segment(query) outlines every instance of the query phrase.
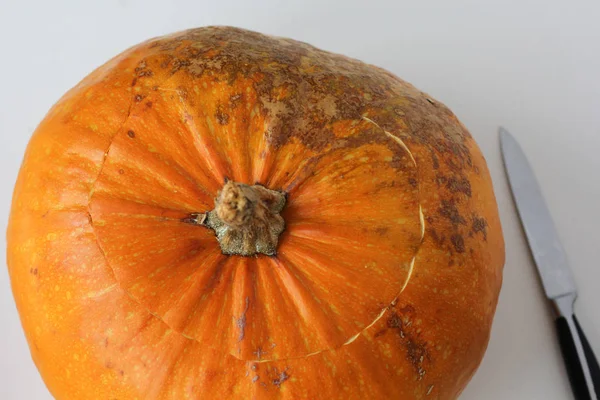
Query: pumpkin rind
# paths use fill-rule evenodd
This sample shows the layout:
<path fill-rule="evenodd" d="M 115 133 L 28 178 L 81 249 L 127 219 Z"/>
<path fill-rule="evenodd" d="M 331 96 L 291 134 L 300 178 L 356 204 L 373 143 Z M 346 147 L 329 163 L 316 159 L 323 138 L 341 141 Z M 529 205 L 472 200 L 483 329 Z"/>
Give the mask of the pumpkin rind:
<path fill-rule="evenodd" d="M 455 398 L 465 386 L 483 357 L 501 283 L 504 247 L 491 181 L 482 155 L 466 129 L 446 107 L 384 70 L 298 42 L 223 26 L 186 31 L 137 45 L 95 71 L 54 106 L 31 139 L 15 189 L 8 233 L 8 264 L 14 294 L 33 357 L 50 391 L 59 399 L 338 398 L 342 399 Z M 282 213 L 286 226 L 275 257 L 224 256 L 211 230 L 184 222 L 193 213 L 209 211 L 226 179 L 285 191 L 289 199 Z"/>

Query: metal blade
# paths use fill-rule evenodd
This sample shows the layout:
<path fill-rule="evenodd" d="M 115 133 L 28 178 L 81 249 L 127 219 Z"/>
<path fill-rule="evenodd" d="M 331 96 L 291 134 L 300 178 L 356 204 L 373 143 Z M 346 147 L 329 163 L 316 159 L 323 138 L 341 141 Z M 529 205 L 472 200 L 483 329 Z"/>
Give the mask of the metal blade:
<path fill-rule="evenodd" d="M 526 236 L 541 278 L 546 295 L 550 299 L 554 299 L 570 294 L 576 295 L 576 286 L 566 258 L 565 252 L 561 244 L 549 211 L 533 172 L 521 148 L 513 136 L 501 127 L 499 130 L 501 146 L 505 167 L 513 195 Z"/>

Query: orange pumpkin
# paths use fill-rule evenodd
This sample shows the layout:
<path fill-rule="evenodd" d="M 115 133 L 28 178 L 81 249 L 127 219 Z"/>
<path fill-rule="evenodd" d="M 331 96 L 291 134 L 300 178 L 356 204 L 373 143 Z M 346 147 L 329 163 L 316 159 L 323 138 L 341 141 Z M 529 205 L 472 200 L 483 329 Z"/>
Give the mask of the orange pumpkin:
<path fill-rule="evenodd" d="M 484 159 L 467 130 L 446 107 L 385 70 L 301 43 L 233 28 L 209 26 L 151 40 L 124 52 L 85 78 L 53 107 L 31 139 L 16 186 L 8 231 L 8 264 L 15 298 L 33 358 L 51 393 L 58 399 L 448 399 L 457 397 L 474 373 L 485 351 L 501 282 L 504 246 L 492 185 Z"/>

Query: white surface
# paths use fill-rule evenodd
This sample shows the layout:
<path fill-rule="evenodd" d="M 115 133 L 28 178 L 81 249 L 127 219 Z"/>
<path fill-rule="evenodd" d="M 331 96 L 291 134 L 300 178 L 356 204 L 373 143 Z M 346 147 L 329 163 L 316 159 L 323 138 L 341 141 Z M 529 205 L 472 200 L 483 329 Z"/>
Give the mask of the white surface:
<path fill-rule="evenodd" d="M 150 37 L 200 25 L 234 25 L 301 40 L 381 66 L 406 79 L 452 108 L 478 141 L 488 161 L 494 181 L 506 238 L 507 256 L 504 285 L 488 351 L 481 368 L 461 398 L 467 400 L 545 399 L 569 399 L 570 393 L 555 338 L 552 321 L 520 230 L 501 164 L 496 129 L 502 123 L 519 139 L 536 171 L 568 254 L 580 289 L 577 313 L 596 353 L 600 357 L 600 313 L 595 305 L 600 304 L 600 248 L 598 244 L 600 217 L 600 156 L 600 1 L 580 1 L 413 1 L 327 1 L 294 1 L 191 1 L 107 0 L 91 4 L 87 1 L 20 1 L 0 0 L 0 93 L 1 231 L 4 236 L 12 188 L 28 138 L 51 105 L 82 77 L 120 51 Z M 51 399 L 30 359 L 11 294 L 6 268 L 0 268 L 0 399 Z"/>

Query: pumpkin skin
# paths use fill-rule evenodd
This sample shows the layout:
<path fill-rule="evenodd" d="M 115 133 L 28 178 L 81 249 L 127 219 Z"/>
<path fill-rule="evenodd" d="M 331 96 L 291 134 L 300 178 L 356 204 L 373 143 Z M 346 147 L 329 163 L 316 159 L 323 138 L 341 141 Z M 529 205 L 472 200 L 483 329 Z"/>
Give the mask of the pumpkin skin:
<path fill-rule="evenodd" d="M 491 180 L 483 157 L 468 131 L 446 107 L 385 70 L 301 43 L 229 27 L 206 27 L 154 39 L 127 50 L 85 78 L 52 108 L 30 140 L 15 188 L 8 230 L 8 264 L 13 291 L 33 359 L 50 391 L 58 399 L 456 399 L 475 372 L 485 352 L 502 279 L 504 245 Z M 223 255 L 213 231 L 189 222 L 191 214 L 209 212 L 226 180 L 285 192 L 287 202 L 281 214 L 286 224 L 274 255 Z"/>

